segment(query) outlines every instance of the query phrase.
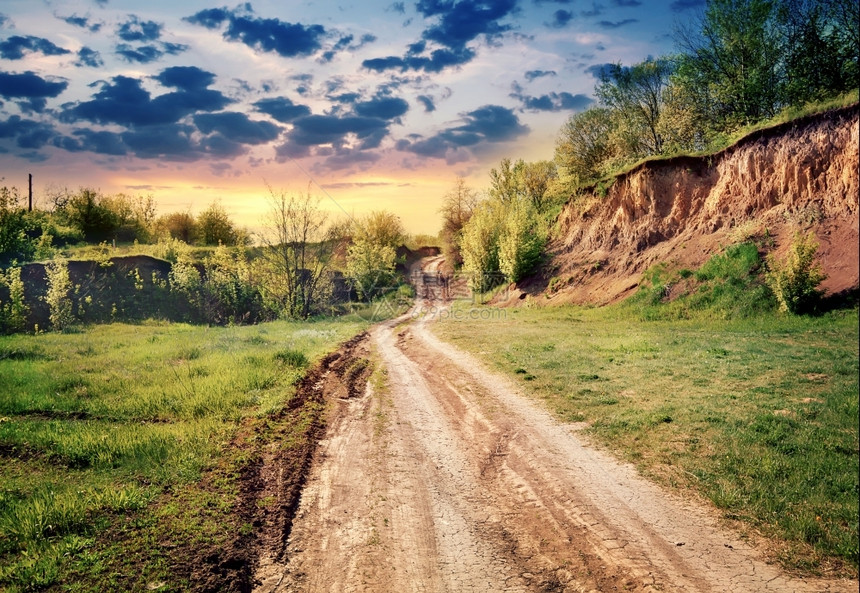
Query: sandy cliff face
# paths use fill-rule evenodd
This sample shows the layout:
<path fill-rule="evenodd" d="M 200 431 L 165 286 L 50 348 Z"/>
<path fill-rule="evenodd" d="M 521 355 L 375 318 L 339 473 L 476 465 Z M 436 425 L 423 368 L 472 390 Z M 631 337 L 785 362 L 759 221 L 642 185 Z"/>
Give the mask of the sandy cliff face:
<path fill-rule="evenodd" d="M 560 216 L 557 237 L 550 245 L 552 260 L 542 279 L 523 284 L 523 291 L 534 293 L 545 288 L 550 277 L 554 277 L 550 301 L 606 303 L 628 296 L 648 267 L 658 262 L 695 269 L 724 246 L 742 240 L 754 232 L 766 232 L 774 239 L 777 252 L 787 249 L 796 231 L 813 230 L 820 243 L 819 258 L 829 278 L 822 285 L 830 294 L 858 287 L 858 168 L 860 140 L 857 105 L 792 122 L 753 134 L 720 153 L 707 157 L 684 157 L 645 163 L 617 179 L 604 197 L 591 196 L 566 206 Z"/>

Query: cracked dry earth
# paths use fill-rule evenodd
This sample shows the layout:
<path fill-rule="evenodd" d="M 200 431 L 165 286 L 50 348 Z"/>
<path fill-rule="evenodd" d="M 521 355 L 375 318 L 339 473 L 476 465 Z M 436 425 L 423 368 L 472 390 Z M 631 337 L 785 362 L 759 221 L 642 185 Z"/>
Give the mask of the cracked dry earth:
<path fill-rule="evenodd" d="M 857 581 L 799 580 L 766 563 L 738 536 L 719 527 L 713 512 L 665 492 L 638 475 L 634 469 L 584 444 L 574 426 L 557 421 L 503 377 L 493 373 L 469 355 L 436 338 L 428 328 L 433 318 L 414 319 L 408 315 L 376 326 L 370 333 L 370 350 L 386 381 L 369 382 L 363 394 L 334 403 L 325 438 L 320 442 L 283 557 L 260 564 L 256 592 L 467 592 L 540 591 L 817 592 L 858 591 Z M 432 271 L 439 265 L 438 257 L 423 264 Z M 434 288 L 418 292 L 433 299 Z"/>

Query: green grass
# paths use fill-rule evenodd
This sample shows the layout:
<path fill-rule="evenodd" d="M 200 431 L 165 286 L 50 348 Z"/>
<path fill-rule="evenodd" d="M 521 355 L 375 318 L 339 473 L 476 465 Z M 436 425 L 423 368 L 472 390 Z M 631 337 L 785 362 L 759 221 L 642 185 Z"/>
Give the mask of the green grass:
<path fill-rule="evenodd" d="M 200 477 L 223 459 L 228 447 L 243 419 L 264 417 L 282 409 L 293 393 L 295 383 L 314 360 L 366 327 L 367 322 L 355 316 L 337 320 L 299 323 L 282 321 L 252 326 L 217 328 L 155 322 L 91 326 L 75 333 L 0 336 L 0 590 L 19 591 L 39 589 L 60 582 L 71 566 L 110 589 L 105 573 L 128 552 L 128 543 L 106 548 L 98 536 L 120 517 L 150 525 L 148 529 L 131 525 L 127 530 L 141 555 L 158 554 L 140 541 L 164 535 L 163 525 L 174 524 L 187 540 L 215 537 L 223 520 L 234 484 L 229 478 L 216 488 L 198 489 Z M 170 494 L 184 492 L 187 503 L 171 502 Z M 92 567 L 84 567 L 93 554 L 99 557 Z M 153 574 L 167 573 L 155 566 Z M 230 462 L 242 466 L 241 457 Z M 210 517 L 201 523 L 195 517 Z"/>
<path fill-rule="evenodd" d="M 695 489 L 722 510 L 727 518 L 738 520 L 771 538 L 780 561 L 790 568 L 814 572 L 828 566 L 856 576 L 858 556 L 858 310 L 836 311 L 819 317 L 790 317 L 767 312 L 746 319 L 724 320 L 707 310 L 691 319 L 650 320 L 642 316 L 642 304 L 597 309 L 572 307 L 511 309 L 487 322 L 464 316 L 433 326 L 439 335 L 481 356 L 497 369 L 512 376 L 526 392 L 542 400 L 562 420 L 588 423 L 586 435 L 634 463 L 647 475 L 669 486 Z M 699 271 L 704 281 L 714 267 L 731 266 L 725 260 Z"/>

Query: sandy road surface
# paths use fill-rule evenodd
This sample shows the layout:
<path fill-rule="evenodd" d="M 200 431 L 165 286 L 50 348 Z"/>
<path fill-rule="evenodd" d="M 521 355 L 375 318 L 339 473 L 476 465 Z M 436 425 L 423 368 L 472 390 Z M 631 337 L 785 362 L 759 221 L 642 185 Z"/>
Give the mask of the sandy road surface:
<path fill-rule="evenodd" d="M 629 591 L 802 592 L 857 591 L 857 582 L 798 580 L 761 561 L 747 544 L 717 526 L 712 513 L 670 495 L 638 476 L 634 469 L 584 445 L 574 426 L 561 423 L 523 395 L 506 379 L 488 371 L 477 360 L 434 337 L 427 327 L 436 320 L 406 316 L 374 327 L 368 346 L 386 374 L 386 385 L 370 386 L 362 396 L 337 402 L 325 439 L 321 442 L 292 529 L 285 557 L 262 566 L 256 591 L 359 592 Z M 437 306 L 440 289 L 431 283 L 418 291 Z M 427 272 L 436 273 L 438 258 L 423 263 Z"/>

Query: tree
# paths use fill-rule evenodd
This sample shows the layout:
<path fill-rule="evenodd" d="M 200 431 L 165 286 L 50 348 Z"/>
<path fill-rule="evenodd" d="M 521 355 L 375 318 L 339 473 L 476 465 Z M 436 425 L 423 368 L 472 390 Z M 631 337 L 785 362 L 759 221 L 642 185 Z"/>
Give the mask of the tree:
<path fill-rule="evenodd" d="M 571 116 L 561 129 L 555 148 L 555 161 L 566 177 L 569 177 L 575 185 L 592 180 L 599 176 L 605 164 L 609 161 L 613 154 L 610 142 L 610 135 L 612 128 L 611 113 L 609 109 L 601 107 L 594 107 Z"/>
<path fill-rule="evenodd" d="M 405 240 L 406 234 L 401 221 L 396 215 L 385 211 L 376 211 L 371 213 L 367 216 L 355 222 L 353 231 L 354 235 L 363 237 L 373 243 L 390 247 L 395 251 Z"/>
<path fill-rule="evenodd" d="M 522 186 L 524 194 L 529 200 L 537 211 L 541 212 L 544 208 L 550 186 L 558 177 L 558 173 L 556 165 L 554 161 L 549 161 L 543 160 L 530 163 L 525 163 L 522 169 Z"/>
<path fill-rule="evenodd" d="M 333 252 L 339 241 L 333 233 L 333 227 L 327 227 L 327 215 L 319 208 L 319 199 L 314 197 L 310 193 L 288 196 L 284 193 L 277 194 L 269 187 L 271 207 L 264 234 L 261 238 L 264 248 L 262 252 L 263 267 L 258 271 L 264 276 L 261 283 L 267 300 L 284 314 L 292 318 L 308 318 L 321 304 L 329 289 L 327 273 L 330 268 Z"/>
<path fill-rule="evenodd" d="M 649 57 L 646 61 L 626 68 L 620 64 L 613 64 L 604 69 L 595 90 L 597 96 L 602 104 L 611 110 L 615 130 L 620 132 L 625 150 L 631 157 L 636 157 L 660 154 L 663 149 L 663 139 L 658 126 L 664 101 L 663 95 L 673 68 L 671 61 L 665 58 L 654 59 Z"/>
<path fill-rule="evenodd" d="M 24 261 L 33 256 L 34 246 L 26 233 L 29 227 L 25 209 L 19 206 L 20 197 L 16 188 L 9 188 L 4 186 L 0 190 L 0 266 L 15 260 Z"/>
<path fill-rule="evenodd" d="M 502 202 L 511 202 L 520 198 L 524 193 L 522 185 L 522 170 L 525 164 L 521 159 L 512 165 L 511 158 L 503 158 L 498 168 L 492 168 L 490 171 L 491 187 L 489 191 L 490 197 Z"/>
<path fill-rule="evenodd" d="M 405 232 L 399 218 L 395 215 L 384 211 L 376 211 L 353 223 L 352 242 L 347 249 L 347 275 L 352 279 L 360 297 L 369 300 L 393 285 L 396 262 L 396 249 L 403 243 Z"/>
<path fill-rule="evenodd" d="M 180 240 L 187 244 L 191 244 L 197 233 L 197 223 L 194 217 L 191 213 L 187 212 L 176 212 L 161 216 L 155 223 L 156 228 L 159 229 L 159 233 L 167 233 L 171 238 Z"/>
<path fill-rule="evenodd" d="M 471 217 L 478 203 L 477 193 L 466 185 L 465 178 L 457 177 L 453 188 L 445 195 L 441 211 L 443 223 L 440 235 L 443 245 L 443 251 L 450 264 L 455 267 L 462 265 L 462 259 L 460 251 L 460 245 L 462 229 Z"/>
<path fill-rule="evenodd" d="M 502 210 L 500 219 L 501 227 L 499 232 L 498 247 L 499 270 L 508 282 L 517 282 L 533 269 L 540 259 L 546 242 L 547 233 L 542 224 L 538 213 L 532 202 L 523 200 L 519 202 L 506 205 Z"/>
<path fill-rule="evenodd" d="M 827 277 L 815 257 L 819 246 L 812 232 L 808 234 L 796 233 L 790 249 L 784 258 L 778 259 L 771 254 L 767 259 L 768 269 L 766 275 L 766 282 L 773 291 L 780 305 L 780 310 L 794 314 L 806 312 L 812 309 L 823 293 L 817 287 Z"/>
<path fill-rule="evenodd" d="M 773 24 L 774 2 L 770 0 L 708 0 L 704 15 L 699 23 L 699 30 L 683 29 L 676 32 L 676 41 L 685 52 L 681 58 L 686 64 L 691 83 L 707 88 L 714 101 L 714 116 L 727 130 L 740 124 L 749 124 L 774 115 L 780 107 L 780 43 Z"/>
<path fill-rule="evenodd" d="M 63 210 L 68 221 L 81 232 L 88 241 L 108 240 L 120 224 L 120 218 L 117 213 L 110 209 L 104 197 L 91 188 L 81 188 L 77 193 L 70 197 Z"/>
<path fill-rule="evenodd" d="M 205 245 L 234 245 L 236 242 L 237 234 L 233 224 L 226 211 L 218 200 L 212 202 L 208 208 L 199 214 L 197 218 L 197 228 L 201 242 Z"/>
<path fill-rule="evenodd" d="M 469 273 L 470 284 L 473 289 L 482 292 L 490 288 L 500 280 L 499 267 L 499 234 L 503 217 L 500 207 L 501 203 L 497 200 L 487 200 L 477 206 L 468 222 L 462 229 L 461 249 L 463 260 L 463 269 Z"/>

